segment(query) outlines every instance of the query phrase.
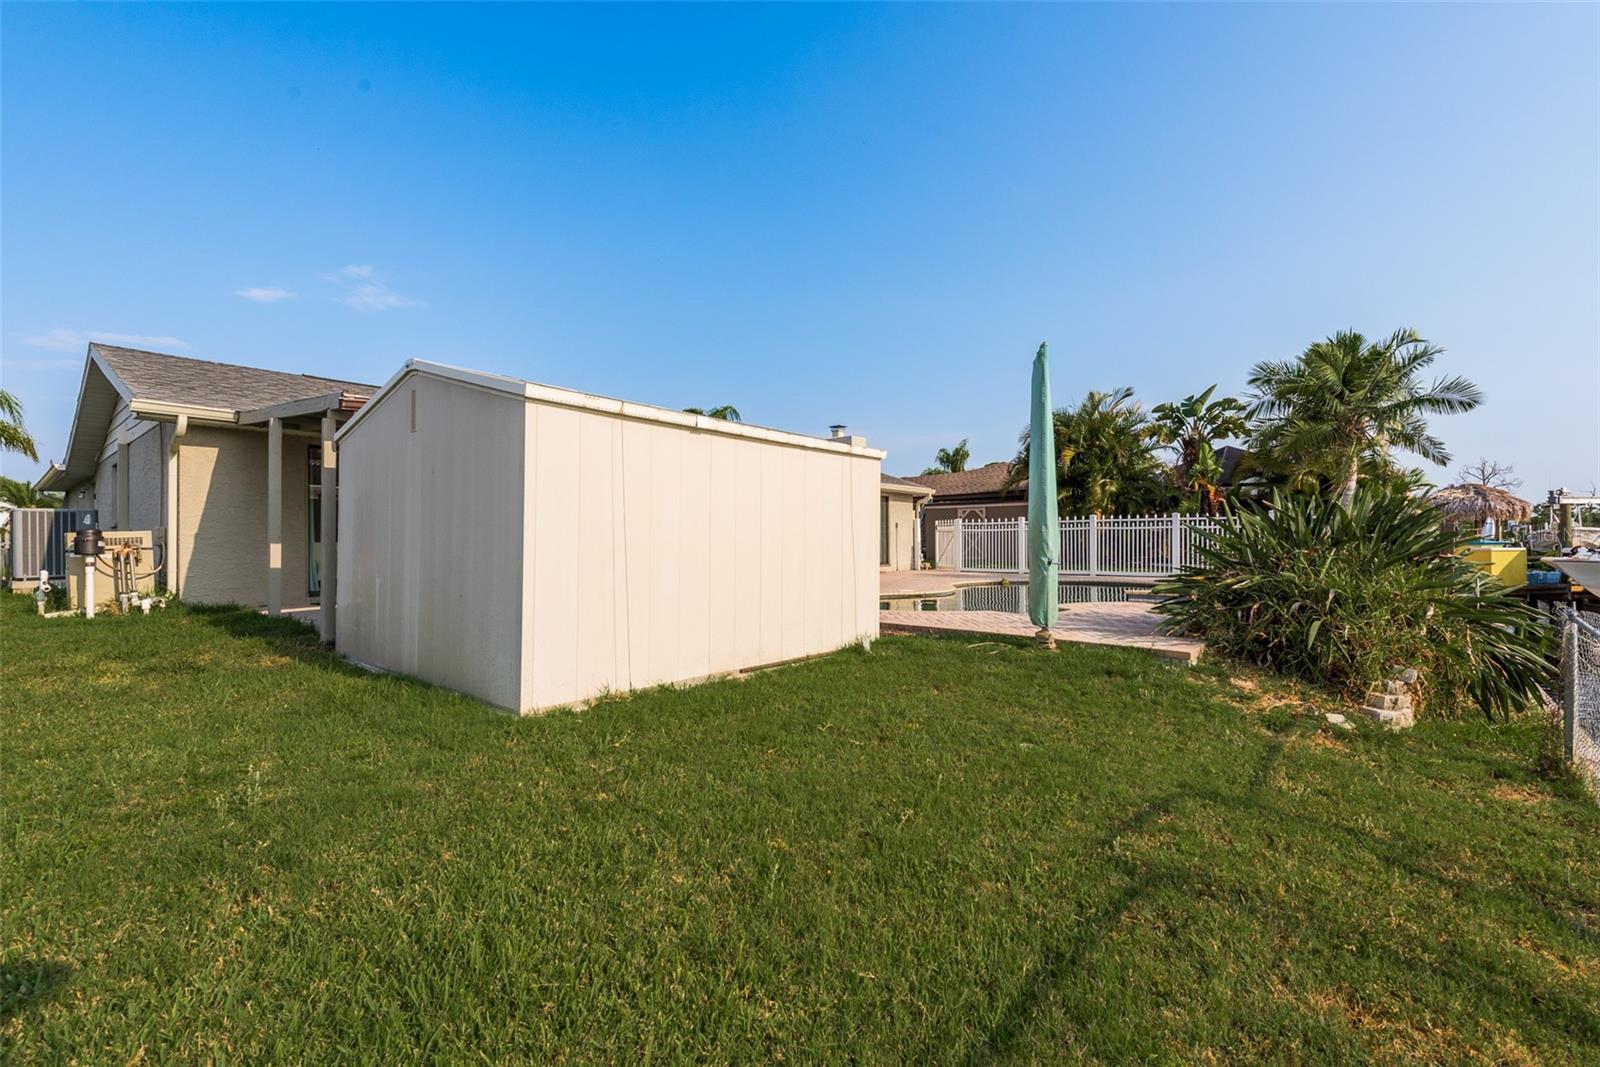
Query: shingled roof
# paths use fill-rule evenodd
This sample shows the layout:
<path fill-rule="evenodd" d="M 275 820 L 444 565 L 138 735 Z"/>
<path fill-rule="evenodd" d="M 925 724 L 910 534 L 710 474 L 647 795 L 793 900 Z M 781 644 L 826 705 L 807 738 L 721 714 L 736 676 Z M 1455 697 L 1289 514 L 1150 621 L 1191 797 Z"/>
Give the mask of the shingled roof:
<path fill-rule="evenodd" d="M 963 497 L 979 495 L 1000 496 L 1003 490 L 1010 464 L 1004 461 L 997 461 L 975 468 L 959 472 L 911 476 L 905 480 L 934 489 L 936 497 Z M 1004 491 L 1004 495 L 1025 496 L 1026 480 L 1018 485 Z"/>
<path fill-rule="evenodd" d="M 245 411 L 336 392 L 362 398 L 371 397 L 377 386 L 311 375 L 269 370 L 94 343 L 90 345 L 91 354 L 96 354 L 137 399 Z"/>
<path fill-rule="evenodd" d="M 174 412 L 223 425 L 236 424 L 245 413 L 297 401 L 336 397 L 329 405 L 348 411 L 358 407 L 376 391 L 376 386 L 325 377 L 242 366 L 91 342 L 88 347 L 83 377 L 64 458 L 48 468 L 36 484 L 41 489 L 63 489 L 93 475 L 119 405 L 125 404 L 138 418 L 172 420 Z"/>

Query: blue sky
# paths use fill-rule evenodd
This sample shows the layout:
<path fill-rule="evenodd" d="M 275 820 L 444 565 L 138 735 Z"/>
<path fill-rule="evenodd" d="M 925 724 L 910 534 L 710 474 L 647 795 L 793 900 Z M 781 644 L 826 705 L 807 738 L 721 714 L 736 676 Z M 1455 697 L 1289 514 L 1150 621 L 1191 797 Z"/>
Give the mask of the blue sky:
<path fill-rule="evenodd" d="M 1409 324 L 1448 348 L 1441 370 L 1468 374 L 1488 392 L 1482 410 L 1435 423 L 1459 461 L 1484 455 L 1515 464 L 1527 495 L 1600 481 L 1600 10 L 1592 6 L 823 6 L 607 7 L 312 5 L 141 7 L 6 4 L 3 10 L 2 373 L 49 457 L 61 456 L 88 334 L 194 356 L 382 382 L 408 357 L 430 358 L 668 406 L 735 403 L 750 421 L 815 433 L 841 421 L 890 452 L 886 471 L 917 472 L 939 446 L 970 437 L 975 462 L 1008 456 L 1024 421 L 1032 349 L 1051 341 L 1057 402 L 1123 384 L 1150 404 L 1219 384 L 1239 391 L 1253 361 L 1283 357 L 1342 327 L 1379 335 Z M 38 467 L 7 456 L 5 473 L 33 477 Z"/>

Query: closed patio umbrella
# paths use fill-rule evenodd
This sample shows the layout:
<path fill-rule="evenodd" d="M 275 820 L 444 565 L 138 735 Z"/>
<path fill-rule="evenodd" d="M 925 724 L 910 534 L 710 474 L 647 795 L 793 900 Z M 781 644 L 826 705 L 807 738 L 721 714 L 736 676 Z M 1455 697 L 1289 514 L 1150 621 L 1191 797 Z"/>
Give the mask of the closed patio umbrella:
<path fill-rule="evenodd" d="M 1052 629 L 1058 618 L 1059 529 L 1056 493 L 1056 458 L 1046 344 L 1041 342 L 1033 364 L 1029 445 L 1029 471 L 1027 508 L 1028 600 L 1030 620 L 1040 628 L 1036 637 L 1042 647 L 1054 649 L 1055 643 Z"/>

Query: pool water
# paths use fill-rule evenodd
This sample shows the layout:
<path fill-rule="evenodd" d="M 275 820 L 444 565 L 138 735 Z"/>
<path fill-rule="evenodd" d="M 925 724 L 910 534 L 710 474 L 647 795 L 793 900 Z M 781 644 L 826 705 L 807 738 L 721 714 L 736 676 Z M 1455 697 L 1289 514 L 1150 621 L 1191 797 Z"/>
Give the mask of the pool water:
<path fill-rule="evenodd" d="M 937 596 L 912 596 L 881 598 L 879 610 L 902 611 L 997 611 L 1027 614 L 1027 582 L 1007 582 L 963 587 L 953 592 Z M 1058 586 L 1058 603 L 1065 605 L 1077 603 L 1152 602 L 1158 599 L 1148 586 L 1117 584 L 1100 584 L 1062 581 Z"/>

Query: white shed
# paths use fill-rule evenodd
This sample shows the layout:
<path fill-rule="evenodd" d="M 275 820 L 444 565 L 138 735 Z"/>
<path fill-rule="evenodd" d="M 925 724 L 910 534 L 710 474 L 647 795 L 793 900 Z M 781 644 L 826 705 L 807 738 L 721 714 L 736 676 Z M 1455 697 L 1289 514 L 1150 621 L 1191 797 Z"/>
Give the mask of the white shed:
<path fill-rule="evenodd" d="M 337 649 L 356 661 L 417 676 L 522 712 L 655 684 L 684 682 L 828 652 L 877 635 L 880 453 L 857 437 L 822 438 L 733 423 L 413 359 L 339 431 Z"/>

